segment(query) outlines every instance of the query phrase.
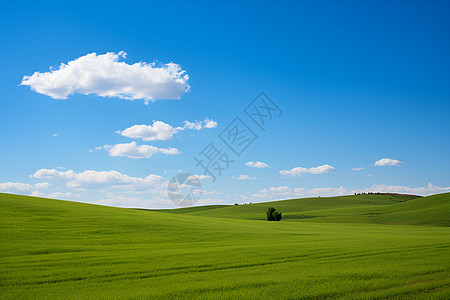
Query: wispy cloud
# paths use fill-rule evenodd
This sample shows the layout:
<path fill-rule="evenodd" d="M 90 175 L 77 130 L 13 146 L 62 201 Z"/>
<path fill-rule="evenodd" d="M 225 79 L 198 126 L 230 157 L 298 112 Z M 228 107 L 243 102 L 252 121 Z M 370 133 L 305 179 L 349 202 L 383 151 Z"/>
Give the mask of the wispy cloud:
<path fill-rule="evenodd" d="M 113 145 L 106 145 L 102 147 L 108 152 L 110 156 L 119 157 L 126 157 L 135 159 L 150 158 L 155 154 L 160 153 L 168 155 L 172 155 L 181 154 L 181 153 L 178 149 L 170 147 L 168 148 L 159 148 L 154 146 L 148 145 L 139 145 L 135 142 L 128 143 L 121 143 Z"/>
<path fill-rule="evenodd" d="M 249 175 L 243 174 L 239 174 L 241 175 L 235 176 L 233 174 L 232 178 L 234 179 L 241 180 L 256 180 L 256 178 L 254 177 L 250 177 Z"/>
<path fill-rule="evenodd" d="M 268 168 L 271 167 L 267 164 L 260 161 L 255 162 L 251 161 L 250 161 L 246 163 L 247 166 L 255 168 Z"/>
<path fill-rule="evenodd" d="M 310 168 L 299 167 L 295 167 L 290 170 L 283 170 L 279 171 L 279 174 L 288 177 L 295 176 L 297 177 L 307 173 L 314 174 L 323 174 L 335 171 L 335 168 L 329 165 L 323 165 L 319 166 Z"/>
<path fill-rule="evenodd" d="M 450 187 L 441 187 L 433 185 L 430 182 L 427 186 L 423 187 L 394 186 L 390 185 L 373 185 L 368 188 L 354 189 L 349 189 L 342 186 L 338 187 L 324 187 L 308 189 L 302 188 L 293 188 L 285 186 L 273 187 L 262 189 L 259 192 L 252 195 L 251 199 L 256 200 L 271 200 L 295 198 L 325 196 L 334 196 L 351 195 L 355 193 L 370 192 L 412 194 L 425 196 L 440 193 L 450 192 Z"/>

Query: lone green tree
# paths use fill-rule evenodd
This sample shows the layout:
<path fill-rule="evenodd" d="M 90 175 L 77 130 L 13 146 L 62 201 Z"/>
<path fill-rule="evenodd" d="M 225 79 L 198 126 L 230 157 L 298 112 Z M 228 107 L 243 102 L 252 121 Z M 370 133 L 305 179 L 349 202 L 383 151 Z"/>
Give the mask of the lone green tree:
<path fill-rule="evenodd" d="M 267 209 L 266 213 L 267 217 L 267 221 L 280 221 L 282 218 L 282 214 L 281 212 L 277 212 L 275 208 L 271 207 Z"/>

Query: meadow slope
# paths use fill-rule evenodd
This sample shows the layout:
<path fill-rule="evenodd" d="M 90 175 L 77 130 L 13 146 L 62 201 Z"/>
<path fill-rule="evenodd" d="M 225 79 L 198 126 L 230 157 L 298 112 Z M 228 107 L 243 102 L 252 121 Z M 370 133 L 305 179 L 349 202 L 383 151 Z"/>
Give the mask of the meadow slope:
<path fill-rule="evenodd" d="M 440 214 L 450 199 L 448 194 L 389 204 L 382 200 L 368 207 L 350 204 L 347 212 L 337 215 L 341 205 L 330 199 L 330 207 L 322 211 L 313 200 L 296 208 L 293 201 L 277 202 L 274 206 L 289 214 L 323 213 L 322 222 L 295 222 L 300 218 L 279 222 L 263 222 L 250 208 L 257 207 L 263 211 L 266 204 L 204 209 L 198 208 L 172 213 L 108 207 L 73 202 L 5 194 L 0 194 L 0 236 L 1 240 L 0 299 L 38 298 L 45 299 L 116 298 L 120 299 L 175 298 L 215 299 L 220 298 L 303 298 L 307 299 L 328 298 L 425 298 L 448 299 L 450 295 L 450 228 L 446 227 L 448 214 Z M 416 223 L 408 219 L 418 211 L 428 216 L 420 219 L 424 226 L 371 224 L 370 220 L 359 215 L 364 209 L 384 213 L 391 218 L 399 217 L 401 221 L 387 220 L 388 223 Z M 342 219 L 353 210 L 357 216 L 344 223 Z M 230 208 L 239 211 L 234 218 L 228 216 Z M 352 198 L 337 197 L 345 202 L 358 201 Z M 327 223 L 325 217 L 334 222 L 338 215 L 338 223 Z M 421 199 L 433 199 L 424 204 Z M 288 212 L 288 206 L 292 206 L 292 212 Z"/>
<path fill-rule="evenodd" d="M 264 220 L 267 207 L 273 207 L 282 212 L 285 221 L 319 222 L 365 223 L 417 225 L 450 226 L 450 193 L 446 193 L 425 197 L 389 194 L 370 194 L 334 197 L 324 197 L 306 198 L 241 205 L 189 207 L 180 209 L 158 210 L 161 212 L 202 216 L 246 219 L 253 220 Z"/>

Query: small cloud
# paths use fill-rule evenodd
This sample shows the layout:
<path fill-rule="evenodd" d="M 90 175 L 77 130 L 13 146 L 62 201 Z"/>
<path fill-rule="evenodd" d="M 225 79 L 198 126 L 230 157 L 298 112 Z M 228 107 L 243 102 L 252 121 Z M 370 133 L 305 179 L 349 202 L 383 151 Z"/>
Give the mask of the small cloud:
<path fill-rule="evenodd" d="M 254 162 L 250 161 L 246 163 L 247 166 L 255 168 L 268 168 L 271 167 L 267 164 L 260 161 Z"/>
<path fill-rule="evenodd" d="M 388 158 L 384 158 L 379 160 L 374 163 L 374 166 L 399 166 L 403 164 L 401 161 L 394 159 Z"/>
<path fill-rule="evenodd" d="M 206 118 L 202 121 L 197 121 L 197 120 L 193 122 L 188 121 L 184 121 L 184 125 L 183 127 L 179 127 L 176 129 L 182 130 L 187 129 L 191 129 L 200 130 L 204 128 L 205 128 L 209 129 L 217 127 L 217 122 L 211 119 Z"/>
<path fill-rule="evenodd" d="M 308 169 L 308 172 L 312 174 L 323 174 L 328 173 L 336 170 L 335 169 L 335 168 L 329 165 L 323 165 L 321 166 L 315 167 Z"/>
<path fill-rule="evenodd" d="M 217 125 L 217 123 L 211 119 L 211 120 L 207 118 L 203 121 L 196 121 L 192 122 L 188 121 L 184 121 L 184 126 L 180 127 L 174 127 L 168 124 L 161 121 L 153 121 L 153 124 L 149 125 L 134 125 L 122 131 L 119 130 L 115 132 L 126 137 L 136 139 L 140 139 L 144 141 L 154 141 L 158 140 L 165 141 L 173 139 L 173 136 L 180 131 L 187 130 L 195 130 L 199 131 L 205 128 L 215 128 Z"/>
<path fill-rule="evenodd" d="M 184 120 L 184 127 L 180 128 L 180 130 L 187 129 L 193 129 L 198 130 L 198 131 L 202 129 L 202 123 L 201 121 L 197 121 L 191 122 L 186 120 L 185 122 Z"/>
<path fill-rule="evenodd" d="M 363 170 L 363 167 L 357 167 L 352 169 L 354 171 L 359 171 Z"/>
<path fill-rule="evenodd" d="M 216 128 L 217 126 L 217 122 L 216 122 L 213 120 L 212 119 L 210 120 L 207 118 L 205 118 L 204 123 L 204 127 L 209 129 L 212 128 Z"/>
<path fill-rule="evenodd" d="M 323 165 L 311 168 L 295 167 L 290 170 L 283 170 L 279 171 L 279 174 L 285 176 L 289 177 L 293 176 L 298 177 L 305 173 L 316 174 L 323 174 L 335 171 L 335 168 L 329 165 Z"/>
<path fill-rule="evenodd" d="M 144 141 L 153 141 L 160 140 L 165 141 L 173 139 L 173 135 L 179 131 L 177 129 L 172 127 L 172 126 L 161 121 L 154 121 L 152 125 L 135 125 L 125 129 L 126 130 L 120 131 L 115 132 L 123 136 L 136 139 L 141 139 Z"/>
<path fill-rule="evenodd" d="M 59 135 L 58 133 L 51 133 L 52 136 L 55 137 Z"/>
<path fill-rule="evenodd" d="M 234 179 L 241 180 L 256 180 L 256 178 L 254 177 L 250 177 L 249 175 L 243 174 L 238 175 L 236 178 L 233 174 L 232 178 Z"/>

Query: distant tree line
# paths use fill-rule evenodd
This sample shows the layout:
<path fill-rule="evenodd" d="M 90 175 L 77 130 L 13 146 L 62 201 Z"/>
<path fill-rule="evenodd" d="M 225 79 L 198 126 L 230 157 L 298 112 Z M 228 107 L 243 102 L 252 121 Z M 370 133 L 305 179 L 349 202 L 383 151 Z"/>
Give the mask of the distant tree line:
<path fill-rule="evenodd" d="M 363 192 L 361 193 L 354 193 L 354 195 L 359 195 L 374 194 L 383 194 L 379 192 L 373 193 L 375 192 L 369 192 L 365 193 L 367 192 Z"/>

